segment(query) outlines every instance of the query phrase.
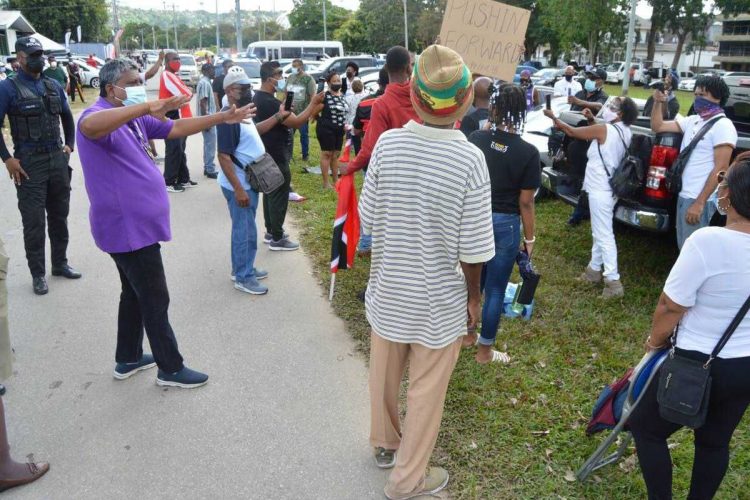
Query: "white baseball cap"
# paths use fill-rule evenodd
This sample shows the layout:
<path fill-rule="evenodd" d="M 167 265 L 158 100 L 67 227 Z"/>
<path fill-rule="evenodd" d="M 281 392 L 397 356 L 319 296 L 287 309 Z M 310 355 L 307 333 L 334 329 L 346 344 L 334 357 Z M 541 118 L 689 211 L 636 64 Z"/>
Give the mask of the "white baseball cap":
<path fill-rule="evenodd" d="M 252 83 L 245 71 L 242 67 L 238 66 L 231 66 L 227 71 L 223 84 L 223 88 L 226 89 L 230 86 L 236 84 L 249 85 Z"/>

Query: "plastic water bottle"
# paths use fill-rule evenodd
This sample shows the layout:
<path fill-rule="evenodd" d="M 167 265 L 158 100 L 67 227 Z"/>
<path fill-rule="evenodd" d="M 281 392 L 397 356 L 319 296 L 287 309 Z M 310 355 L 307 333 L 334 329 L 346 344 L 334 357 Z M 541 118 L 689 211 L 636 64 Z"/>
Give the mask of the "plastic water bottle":
<path fill-rule="evenodd" d="M 516 291 L 511 307 L 512 310 L 516 315 L 521 316 L 524 310 L 524 304 L 518 303 L 518 299 L 520 295 L 523 285 L 523 280 L 517 285 Z"/>

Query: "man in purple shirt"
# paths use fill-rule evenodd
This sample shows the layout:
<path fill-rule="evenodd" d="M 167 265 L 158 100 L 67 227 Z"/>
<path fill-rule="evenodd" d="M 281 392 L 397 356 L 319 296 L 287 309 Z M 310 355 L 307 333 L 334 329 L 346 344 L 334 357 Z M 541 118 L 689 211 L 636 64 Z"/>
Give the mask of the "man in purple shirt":
<path fill-rule="evenodd" d="M 169 295 L 158 242 L 170 240 L 169 202 L 162 175 L 153 160 L 149 139 L 173 139 L 188 136 L 222 123 L 239 123 L 254 116 L 254 106 L 236 107 L 212 115 L 175 121 L 168 120 L 164 115 L 189 103 L 189 97 L 180 96 L 148 102 L 135 64 L 126 59 L 116 59 L 105 64 L 100 71 L 100 98 L 81 114 L 78 124 L 77 137 L 86 188 L 90 201 L 90 219 L 93 237 L 98 247 L 111 255 L 117 267 L 122 284 L 118 320 L 118 335 L 114 378 L 123 380 L 140 371 L 158 365 L 157 385 L 191 388 L 207 383 L 208 376 L 184 366 L 168 316 Z M 154 355 L 143 353 L 142 345 L 144 328 Z"/>

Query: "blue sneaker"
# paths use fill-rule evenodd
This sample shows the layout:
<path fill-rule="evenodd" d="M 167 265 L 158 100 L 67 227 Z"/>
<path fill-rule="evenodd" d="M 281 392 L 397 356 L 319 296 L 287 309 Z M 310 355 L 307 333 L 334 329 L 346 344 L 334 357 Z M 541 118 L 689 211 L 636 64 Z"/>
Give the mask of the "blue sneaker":
<path fill-rule="evenodd" d="M 117 363 L 113 373 L 114 379 L 123 380 L 128 378 L 139 372 L 156 366 L 154 358 L 151 354 L 144 353 L 138 362 L 130 363 Z"/>
<path fill-rule="evenodd" d="M 192 370 L 187 367 L 183 367 L 180 371 L 172 374 L 167 373 L 160 369 L 158 371 L 156 382 L 157 385 L 162 386 L 169 386 L 185 388 L 195 388 L 206 384 L 208 380 L 208 375 Z"/>
<path fill-rule="evenodd" d="M 268 288 L 260 283 L 255 278 L 251 278 L 243 282 L 235 282 L 234 286 L 237 290 L 254 295 L 263 295 L 268 292 Z"/>

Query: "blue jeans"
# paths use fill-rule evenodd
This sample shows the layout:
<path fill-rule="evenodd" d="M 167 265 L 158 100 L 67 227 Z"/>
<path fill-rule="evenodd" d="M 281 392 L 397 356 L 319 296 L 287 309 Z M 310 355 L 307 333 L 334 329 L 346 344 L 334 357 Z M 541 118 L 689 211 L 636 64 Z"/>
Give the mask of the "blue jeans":
<path fill-rule="evenodd" d="M 495 245 L 495 255 L 484 267 L 482 275 L 482 286 L 484 290 L 484 303 L 482 313 L 482 326 L 478 344 L 489 346 L 494 344 L 501 317 L 506 288 L 519 250 L 520 242 L 520 216 L 515 214 L 492 213 Z"/>
<path fill-rule="evenodd" d="M 687 210 L 695 201 L 695 199 L 689 199 L 678 196 L 676 215 L 676 232 L 678 249 L 681 249 L 685 241 L 692 233 L 701 228 L 708 227 L 716 209 L 712 201 L 706 202 L 698 224 L 692 225 L 687 223 L 685 219 Z"/>
<path fill-rule="evenodd" d="M 222 192 L 227 201 L 230 215 L 232 222 L 231 247 L 232 272 L 238 283 L 243 283 L 249 279 L 255 277 L 254 263 L 257 252 L 257 229 L 255 220 L 258 203 L 258 193 L 252 190 L 246 191 L 250 199 L 249 207 L 238 207 L 234 192 L 222 187 Z"/>
<path fill-rule="evenodd" d="M 216 168 L 215 163 L 217 144 L 216 127 L 212 127 L 202 132 L 204 144 L 203 155 L 203 165 L 204 173 L 216 173 Z"/>
<path fill-rule="evenodd" d="M 302 158 L 307 158 L 309 154 L 309 122 L 306 122 L 298 129 L 300 133 L 300 141 L 302 154 Z"/>

